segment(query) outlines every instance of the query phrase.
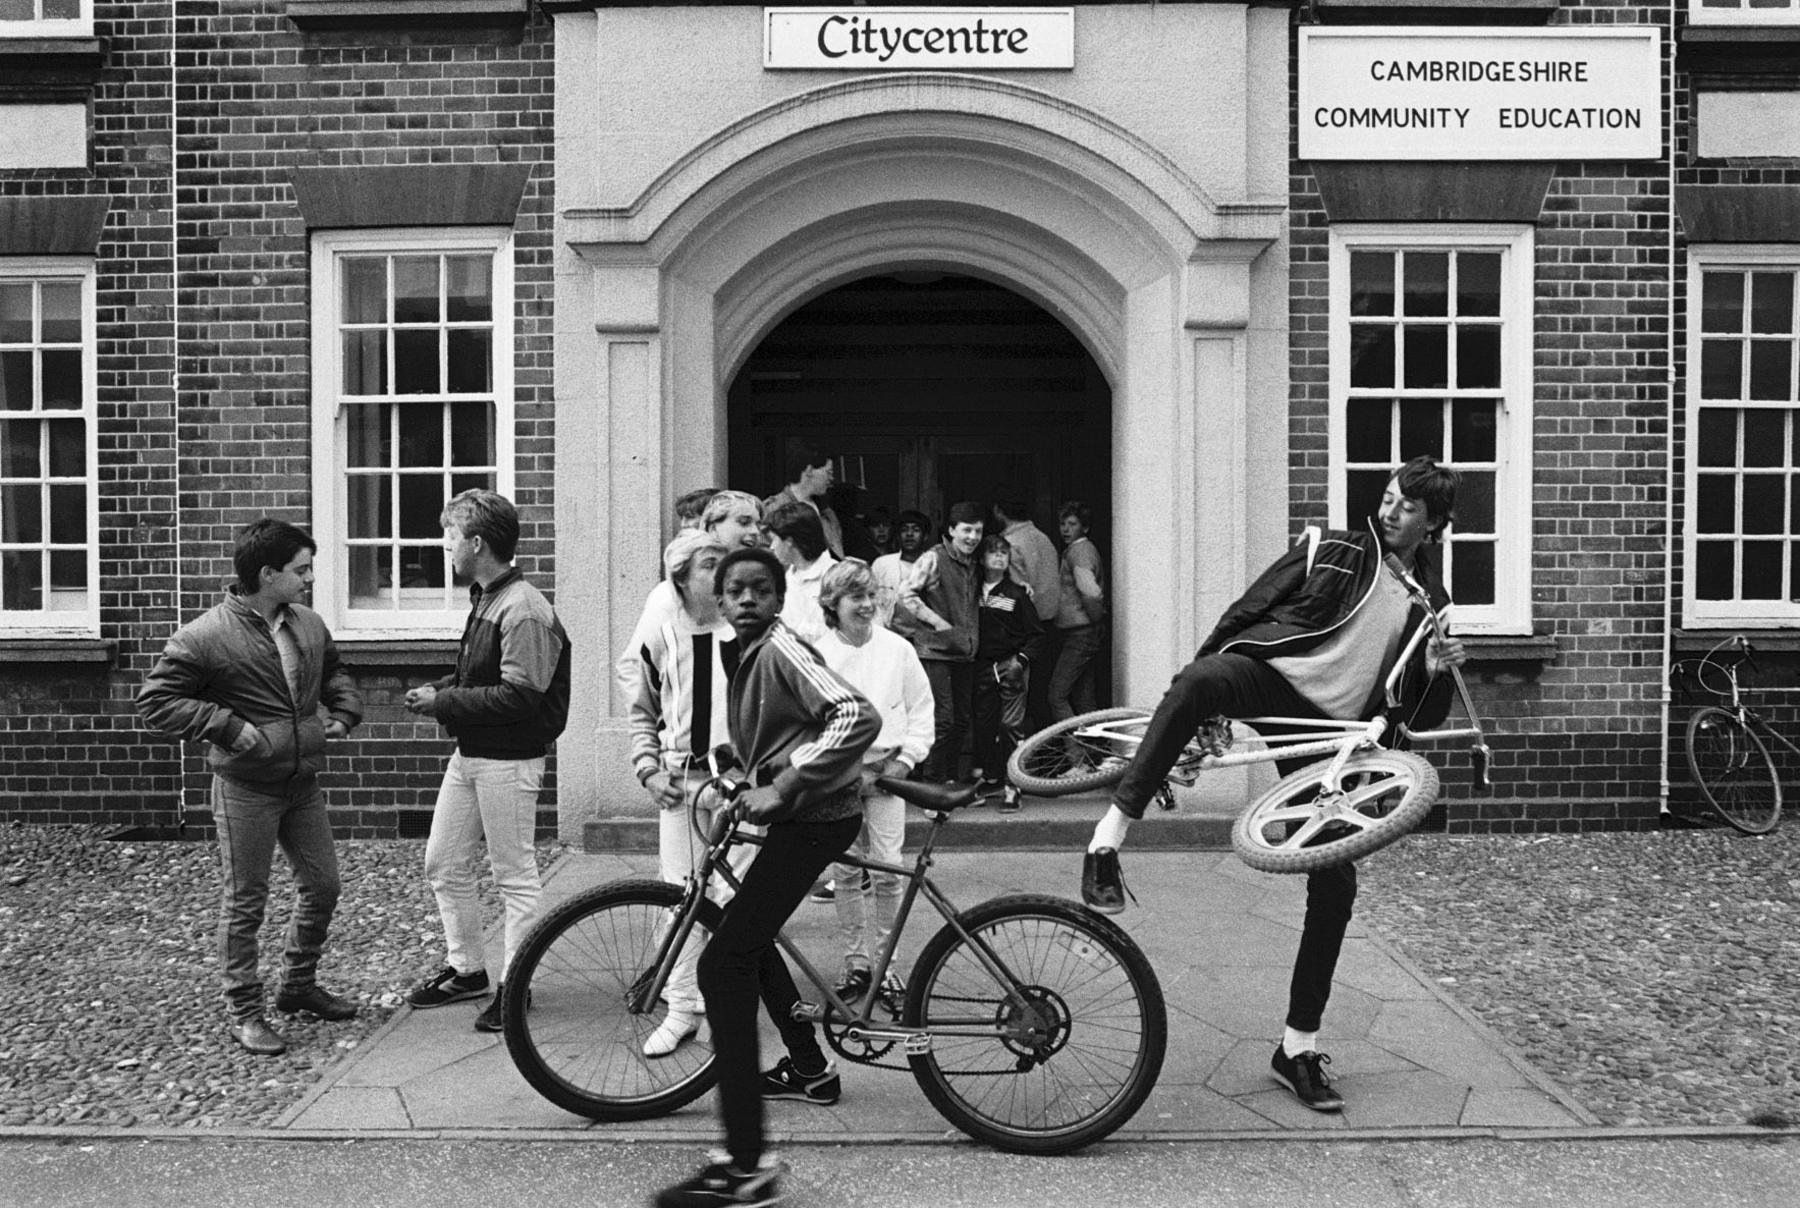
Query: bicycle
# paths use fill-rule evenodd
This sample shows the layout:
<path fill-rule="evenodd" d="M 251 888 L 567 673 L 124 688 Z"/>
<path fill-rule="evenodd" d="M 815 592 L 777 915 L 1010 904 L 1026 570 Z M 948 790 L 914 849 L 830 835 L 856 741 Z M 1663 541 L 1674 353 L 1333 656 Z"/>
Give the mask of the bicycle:
<path fill-rule="evenodd" d="M 932 1105 L 958 1129 L 1001 1150 L 1059 1155 L 1098 1141 L 1124 1124 L 1141 1106 L 1160 1073 L 1168 1033 L 1163 991 L 1146 957 L 1123 930 L 1080 904 L 1046 895 L 999 896 L 960 913 L 928 875 L 938 834 L 953 812 L 980 800 L 973 790 L 879 778 L 876 786 L 924 810 L 933 822 L 911 867 L 846 856 L 845 864 L 906 878 L 894 931 L 874 960 L 871 990 L 856 1003 L 843 1000 L 784 932 L 776 944 L 821 998 L 802 1004 L 838 1055 L 856 1064 L 909 1070 Z M 693 933 L 714 931 L 723 911 L 705 892 L 716 876 L 735 889 L 741 882 L 726 859 L 735 846 L 762 840 L 738 827 L 735 809 L 718 809 L 699 870 L 682 885 L 647 879 L 616 880 L 569 901 L 543 919 L 517 953 L 506 980 L 503 1029 L 508 1050 L 526 1081 L 559 1107 L 597 1120 L 628 1121 L 664 1115 L 698 1098 L 718 1081 L 717 1061 L 704 1031 L 664 1057 L 646 1058 L 641 1046 L 660 1020 L 659 995 Z M 945 924 L 923 945 L 899 1004 L 879 993 L 915 903 L 923 896 Z M 708 791 L 732 796 L 728 782 L 713 779 L 689 801 L 690 819 Z"/>
<path fill-rule="evenodd" d="M 1746 835 L 1768 834 L 1779 824 L 1782 805 L 1781 783 L 1766 745 L 1755 731 L 1759 729 L 1799 756 L 1800 749 L 1741 699 L 1738 666 L 1745 662 L 1756 668 L 1753 647 L 1742 634 L 1721 641 L 1694 663 L 1676 662 L 1670 670 L 1677 687 L 1691 666 L 1696 685 L 1722 702 L 1698 707 L 1689 715 L 1686 727 L 1686 756 L 1689 770 L 1711 810 L 1727 824 Z M 1735 646 L 1742 657 L 1729 663 L 1715 657 L 1727 646 Z M 1708 682 L 1708 671 L 1723 672 L 1727 680 L 1724 688 Z"/>
<path fill-rule="evenodd" d="M 1233 824 L 1232 848 L 1251 868 L 1274 873 L 1306 873 L 1359 859 L 1402 837 L 1420 822 L 1438 797 L 1441 782 L 1434 766 L 1419 755 L 1382 745 L 1393 734 L 1408 742 L 1473 738 L 1471 753 L 1479 784 L 1489 789 L 1491 755 L 1460 668 L 1450 667 L 1468 725 L 1415 731 L 1399 720 L 1398 680 L 1422 640 L 1447 632 L 1422 587 L 1396 566 L 1396 572 L 1424 614 L 1385 681 L 1385 709 L 1367 721 L 1274 717 L 1240 719 L 1251 728 L 1279 728 L 1279 733 L 1261 735 L 1261 749 L 1234 751 L 1232 720 L 1218 716 L 1201 723 L 1154 797 L 1161 808 L 1174 809 L 1173 785 L 1191 786 L 1205 770 L 1321 755 L 1330 757 L 1285 777 L 1254 800 Z M 1017 790 L 1042 796 L 1060 796 L 1112 787 L 1122 780 L 1152 715 L 1147 709 L 1123 707 L 1092 711 L 1054 724 L 1023 740 L 1008 762 L 1008 780 Z"/>

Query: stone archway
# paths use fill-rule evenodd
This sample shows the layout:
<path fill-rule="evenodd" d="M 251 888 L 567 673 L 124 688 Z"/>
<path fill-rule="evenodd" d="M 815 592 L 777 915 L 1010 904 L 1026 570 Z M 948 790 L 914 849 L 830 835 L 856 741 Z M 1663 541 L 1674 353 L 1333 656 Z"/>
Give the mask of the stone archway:
<path fill-rule="evenodd" d="M 760 338 L 794 308 L 833 286 L 875 271 L 940 270 L 985 277 L 1032 299 L 1063 321 L 1090 350 L 1113 389 L 1115 617 L 1122 633 L 1115 686 L 1122 700 L 1152 697 L 1199 639 L 1198 628 L 1242 585 L 1248 512 L 1285 509 L 1285 478 L 1249 475 L 1253 426 L 1277 424 L 1285 448 L 1285 377 L 1250 372 L 1251 355 L 1285 356 L 1284 262 L 1257 258 L 1281 237 L 1281 205 L 1219 205 L 1159 152 L 1108 120 L 1046 93 L 991 79 L 921 74 L 856 80 L 808 91 L 752 114 L 692 149 L 626 207 L 565 211 L 559 222 L 557 330 L 558 579 L 563 613 L 579 649 L 575 709 L 559 757 L 566 801 L 605 800 L 604 786 L 628 785 L 622 705 L 611 686 L 611 658 L 624 644 L 655 575 L 668 501 L 677 491 L 721 479 L 726 462 L 725 384 Z"/>

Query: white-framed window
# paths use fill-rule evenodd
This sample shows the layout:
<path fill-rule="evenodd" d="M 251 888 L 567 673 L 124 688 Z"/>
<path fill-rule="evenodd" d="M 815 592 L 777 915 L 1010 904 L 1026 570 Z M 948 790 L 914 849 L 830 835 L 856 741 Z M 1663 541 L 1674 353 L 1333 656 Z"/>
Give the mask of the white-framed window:
<path fill-rule="evenodd" d="M 1688 23 L 1700 25 L 1774 25 L 1800 22 L 1800 0 L 1688 0 Z"/>
<path fill-rule="evenodd" d="M 1330 515 L 1334 527 L 1360 527 L 1374 514 L 1393 468 L 1414 456 L 1427 453 L 1461 472 L 1456 518 L 1444 542 L 1443 567 L 1459 630 L 1500 634 L 1530 632 L 1530 580 L 1533 239 L 1527 225 L 1334 225 L 1330 245 Z"/>
<path fill-rule="evenodd" d="M 1695 246 L 1690 249 L 1687 401 L 1684 619 L 1688 625 L 1793 625 L 1800 617 L 1800 347 L 1800 246 Z"/>
<path fill-rule="evenodd" d="M 360 637 L 458 635 L 468 609 L 467 585 L 450 570 L 438 518 L 447 499 L 466 488 L 483 487 L 512 495 L 514 438 L 512 241 L 509 230 L 500 228 L 315 232 L 312 243 L 316 538 L 321 546 L 315 603 L 334 629 Z"/>
<path fill-rule="evenodd" d="M 10 258 L 0 260 L 0 636 L 97 636 L 99 632 L 95 302 L 94 270 L 91 260 Z"/>
<path fill-rule="evenodd" d="M 93 36 L 93 0 L 0 0 L 0 38 L 15 37 L 50 37 Z"/>

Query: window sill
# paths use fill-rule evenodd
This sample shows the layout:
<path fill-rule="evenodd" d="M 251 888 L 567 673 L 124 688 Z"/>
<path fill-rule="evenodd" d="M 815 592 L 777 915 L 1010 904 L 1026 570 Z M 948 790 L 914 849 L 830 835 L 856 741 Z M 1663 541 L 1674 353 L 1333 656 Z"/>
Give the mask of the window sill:
<path fill-rule="evenodd" d="M 1735 626 L 1730 628 L 1712 629 L 1677 629 L 1672 635 L 1672 648 L 1677 655 L 1697 655 L 1704 654 L 1740 633 L 1749 639 L 1753 647 L 1761 651 L 1780 652 L 1800 652 L 1800 628 L 1763 629 Z"/>
<path fill-rule="evenodd" d="M 0 34 L 0 102 L 17 103 L 80 99 L 85 101 L 106 59 L 105 43 L 97 37 L 8 37 Z"/>
<path fill-rule="evenodd" d="M 291 22 L 304 31 L 319 31 L 385 28 L 484 28 L 524 26 L 528 16 L 528 0 L 286 0 L 283 11 Z"/>
<path fill-rule="evenodd" d="M 1554 661 L 1559 655 L 1559 640 L 1549 633 L 1517 636 L 1465 636 L 1461 639 L 1470 659 L 1480 663 L 1545 663 Z"/>
<path fill-rule="evenodd" d="M 19 664 L 86 664 L 109 665 L 116 660 L 116 641 L 96 638 L 10 638 L 0 634 L 0 666 Z"/>
<path fill-rule="evenodd" d="M 338 638 L 336 644 L 341 660 L 352 667 L 382 668 L 387 667 L 454 667 L 460 642 L 450 639 L 352 639 Z"/>

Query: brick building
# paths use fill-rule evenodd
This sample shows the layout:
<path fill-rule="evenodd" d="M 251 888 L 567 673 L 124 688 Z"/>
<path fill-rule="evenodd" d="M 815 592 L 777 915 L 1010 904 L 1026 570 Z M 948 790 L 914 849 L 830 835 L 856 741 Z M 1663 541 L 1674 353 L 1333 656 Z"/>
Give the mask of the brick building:
<path fill-rule="evenodd" d="M 526 519 L 521 564 L 555 595 L 577 650 L 576 702 L 542 820 L 565 831 L 637 810 L 610 666 L 654 577 L 673 495 L 708 482 L 773 492 L 785 452 L 802 436 L 827 440 L 869 501 L 933 511 L 1005 478 L 1029 483 L 1040 528 L 1072 494 L 1097 502 L 1116 592 L 1111 695 L 1149 704 L 1225 603 L 1306 523 L 1354 524 L 1394 460 L 1433 451 L 1468 475 L 1448 560 L 1477 694 L 1494 731 L 1496 793 L 1475 797 L 1453 755 L 1442 816 L 1451 827 L 1646 826 L 1687 791 L 1667 666 L 1743 628 L 1779 661 L 1800 613 L 1800 458 L 1795 287 L 1800 265 L 1800 0 L 1268 2 L 986 6 L 907 35 L 882 6 L 633 5 L 576 0 L 223 0 L 206 4 L 15 0 L 0 12 L 0 815 L 28 820 L 165 824 L 205 807 L 198 758 L 141 730 L 130 699 L 169 631 L 217 597 L 234 528 L 266 511 L 306 522 L 321 543 L 315 604 L 334 627 L 371 708 L 333 762 L 329 790 L 344 834 L 421 833 L 447 744 L 398 707 L 403 688 L 445 668 L 467 607 L 438 550 L 437 510 L 449 492 L 483 482 L 517 498 Z M 997 28 L 1031 50 L 1007 62 Z M 1470 125 L 1499 106 L 1505 131 Z"/>

